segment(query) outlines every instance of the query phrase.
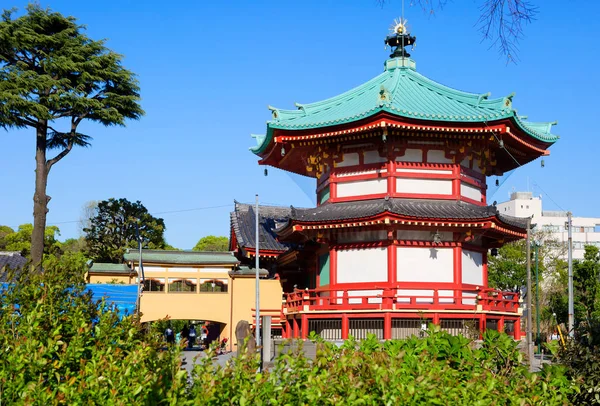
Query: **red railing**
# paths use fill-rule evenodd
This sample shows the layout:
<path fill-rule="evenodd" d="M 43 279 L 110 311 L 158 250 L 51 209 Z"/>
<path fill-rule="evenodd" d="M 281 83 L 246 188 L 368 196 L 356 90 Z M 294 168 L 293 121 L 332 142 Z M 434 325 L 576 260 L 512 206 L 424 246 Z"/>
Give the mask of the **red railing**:
<path fill-rule="evenodd" d="M 484 311 L 497 311 L 517 314 L 519 307 L 519 297 L 517 293 L 497 291 L 499 290 L 475 287 L 457 290 L 451 288 L 433 289 L 429 287 L 418 288 L 390 287 L 381 288 L 375 286 L 371 289 L 359 288 L 351 289 L 345 288 L 330 289 L 296 290 L 290 293 L 284 294 L 283 309 L 284 313 L 296 313 L 306 311 L 325 311 L 380 310 L 461 310 Z M 382 293 L 372 294 L 364 294 L 365 291 L 377 291 Z M 423 294 L 424 290 L 428 294 Z"/>

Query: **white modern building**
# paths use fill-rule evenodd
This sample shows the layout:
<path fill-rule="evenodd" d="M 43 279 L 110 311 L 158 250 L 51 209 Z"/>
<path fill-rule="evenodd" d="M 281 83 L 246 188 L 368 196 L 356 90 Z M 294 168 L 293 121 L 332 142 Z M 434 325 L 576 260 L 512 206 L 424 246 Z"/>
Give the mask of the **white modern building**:
<path fill-rule="evenodd" d="M 567 212 L 561 211 L 544 211 L 542 208 L 542 198 L 536 195 L 535 198 L 531 192 L 513 192 L 509 201 L 497 204 L 499 212 L 504 215 L 526 218 L 532 216 L 532 223 L 536 225 L 538 229 L 551 232 L 553 237 L 566 244 L 568 240 L 567 219 Z M 584 245 L 594 245 L 600 247 L 600 218 L 578 217 L 572 216 L 572 222 L 573 228 L 572 232 L 573 250 L 573 259 L 584 259 Z"/>

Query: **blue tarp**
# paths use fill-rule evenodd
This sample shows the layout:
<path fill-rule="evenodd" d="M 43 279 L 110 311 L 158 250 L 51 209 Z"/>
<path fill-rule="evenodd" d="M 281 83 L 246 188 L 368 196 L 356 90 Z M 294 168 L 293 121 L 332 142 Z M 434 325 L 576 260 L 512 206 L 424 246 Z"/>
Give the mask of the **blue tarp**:
<path fill-rule="evenodd" d="M 97 301 L 105 298 L 106 304 L 115 306 L 120 315 L 129 315 L 134 314 L 136 308 L 138 289 L 137 285 L 98 284 L 97 284 L 87 284 L 87 288 L 92 292 L 93 300 Z M 10 284 L 7 283 L 0 283 L 0 290 L 6 289 Z"/>
<path fill-rule="evenodd" d="M 129 315 L 135 313 L 137 299 L 138 285 L 99 284 L 87 284 L 87 287 L 92 293 L 94 300 L 100 300 L 104 297 L 107 304 L 111 304 L 115 306 L 118 311 L 121 315 Z"/>

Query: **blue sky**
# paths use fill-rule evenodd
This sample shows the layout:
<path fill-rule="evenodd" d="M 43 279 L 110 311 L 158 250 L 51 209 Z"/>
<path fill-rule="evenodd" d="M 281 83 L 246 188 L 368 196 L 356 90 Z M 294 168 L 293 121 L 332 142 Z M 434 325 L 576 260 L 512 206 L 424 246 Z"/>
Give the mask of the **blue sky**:
<path fill-rule="evenodd" d="M 248 149 L 254 141 L 249 134 L 264 133 L 270 115 L 266 105 L 292 109 L 294 102 L 307 103 L 334 96 L 364 82 L 380 73 L 388 54 L 382 42 L 392 21 L 401 14 L 401 1 L 393 0 L 381 9 L 374 0 L 328 1 L 323 0 L 287 1 L 168 2 L 127 0 L 94 2 L 40 0 L 41 5 L 78 18 L 93 39 L 107 38 L 109 48 L 126 56 L 124 66 L 138 74 L 146 116 L 121 128 L 86 125 L 82 128 L 94 137 L 92 148 L 74 150 L 52 169 L 48 184 L 49 204 L 48 223 L 59 225 L 62 239 L 79 236 L 78 223 L 84 203 L 114 197 L 140 201 L 152 212 L 165 219 L 167 242 L 179 248 L 191 248 L 204 234 L 228 235 L 233 200 L 252 202 L 257 192 L 266 204 L 314 206 L 313 182 L 270 168 L 267 178 Z M 575 216 L 599 216 L 597 178 L 597 124 L 600 108 L 594 100 L 600 89 L 597 72 L 600 2 L 573 0 L 567 8 L 561 0 L 535 0 L 540 6 L 538 19 L 526 27 L 525 38 L 520 42 L 518 64 L 509 64 L 479 36 L 475 26 L 481 0 L 454 0 L 432 18 L 407 2 L 405 14 L 418 45 L 412 54 L 419 72 L 452 88 L 501 96 L 516 92 L 512 105 L 532 121 L 559 121 L 554 131 L 561 136 L 542 168 L 538 160 L 510 174 L 497 191 L 490 180 L 489 200 L 505 201 L 512 189 L 542 194 L 545 210 L 571 209 Z M 32 221 L 32 201 L 34 182 L 34 137 L 31 130 L 0 132 L 2 198 L 0 202 L 0 223 L 14 227 Z M 15 1 L 2 7 L 25 7 L 26 1 Z"/>

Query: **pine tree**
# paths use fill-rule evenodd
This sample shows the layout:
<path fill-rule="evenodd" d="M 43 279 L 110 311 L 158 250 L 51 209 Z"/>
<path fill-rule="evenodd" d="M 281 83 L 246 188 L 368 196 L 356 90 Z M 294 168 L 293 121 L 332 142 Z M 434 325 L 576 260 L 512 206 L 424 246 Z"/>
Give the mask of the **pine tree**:
<path fill-rule="evenodd" d="M 50 197 L 46 193 L 48 175 L 52 167 L 69 153 L 74 146 L 86 147 L 90 145 L 91 136 L 77 131 L 81 122 L 87 120 L 106 125 L 124 125 L 126 119 L 139 119 L 144 113 L 140 105 L 139 86 L 134 74 L 122 66 L 122 57 L 105 47 L 105 40 L 95 41 L 84 35 L 84 27 L 77 24 L 75 17 L 66 17 L 49 9 L 43 9 L 38 5 L 28 5 L 26 15 L 13 19 L 14 10 L 5 10 L 0 21 L 0 126 L 7 130 L 14 128 L 35 128 L 36 140 L 36 159 L 34 203 L 34 226 L 31 251 L 32 263 L 37 269 L 41 268 L 46 220 Z M 58 150 L 57 154 L 50 158 L 46 155 L 51 150 Z"/>

